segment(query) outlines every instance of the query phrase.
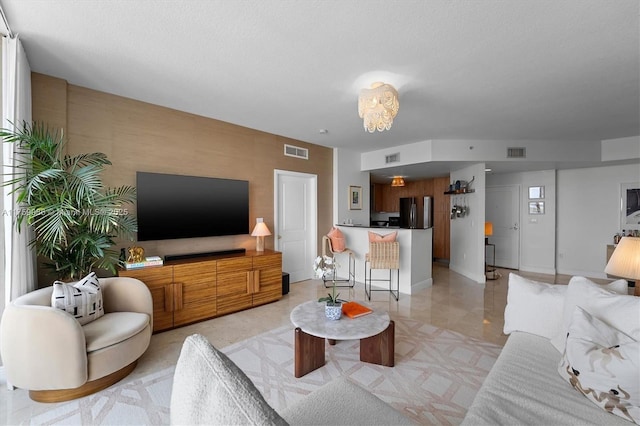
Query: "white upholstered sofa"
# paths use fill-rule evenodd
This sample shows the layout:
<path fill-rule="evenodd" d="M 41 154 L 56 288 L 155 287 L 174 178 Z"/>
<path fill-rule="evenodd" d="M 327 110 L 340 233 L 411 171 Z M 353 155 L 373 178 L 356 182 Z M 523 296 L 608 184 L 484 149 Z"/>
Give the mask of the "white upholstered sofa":
<path fill-rule="evenodd" d="M 186 338 L 176 366 L 171 397 L 170 416 L 172 425 L 314 425 L 402 425 L 413 424 L 412 421 L 369 392 L 345 379 L 336 379 L 281 412 L 277 412 L 268 404 L 248 377 L 224 354 L 211 345 L 204 336 L 196 334 Z"/>
<path fill-rule="evenodd" d="M 476 396 L 462 424 L 465 425 L 632 425 L 631 420 L 623 411 L 633 416 L 636 423 L 640 421 L 637 408 L 640 384 L 638 342 L 640 338 L 640 298 L 627 295 L 627 282 L 619 280 L 607 286 L 597 285 L 582 277 L 573 277 L 569 285 L 554 285 L 536 282 L 511 274 L 505 319 L 505 333 L 510 335 L 500 355 Z M 576 324 L 576 318 L 585 318 L 585 311 L 602 320 L 608 326 L 623 330 L 630 348 L 635 347 L 624 359 L 613 356 L 604 363 L 602 359 L 588 357 L 595 352 L 600 340 L 611 337 L 603 333 L 594 332 L 591 336 L 580 336 L 580 329 Z M 618 368 L 623 368 L 621 388 L 636 393 L 627 400 L 622 392 L 609 398 L 608 391 L 609 386 L 597 388 L 598 380 L 608 380 L 615 374 L 616 362 Z M 576 375 L 569 381 L 558 370 L 565 371 L 564 358 L 583 374 Z M 597 395 L 601 401 L 597 403 L 574 388 L 579 386 L 590 396 Z M 580 360 L 582 350 L 586 358 Z M 635 404 L 637 409 L 629 406 Z"/>
<path fill-rule="evenodd" d="M 57 402 L 76 398 L 104 389 L 129 374 L 148 347 L 153 329 L 153 303 L 148 287 L 137 279 L 123 277 L 99 278 L 104 306 L 104 315 L 82 326 L 70 313 L 51 307 L 53 286 L 31 292 L 12 301 L 5 309 L 0 326 L 0 348 L 8 382 L 16 387 L 29 390 L 31 399 L 43 402 Z"/>

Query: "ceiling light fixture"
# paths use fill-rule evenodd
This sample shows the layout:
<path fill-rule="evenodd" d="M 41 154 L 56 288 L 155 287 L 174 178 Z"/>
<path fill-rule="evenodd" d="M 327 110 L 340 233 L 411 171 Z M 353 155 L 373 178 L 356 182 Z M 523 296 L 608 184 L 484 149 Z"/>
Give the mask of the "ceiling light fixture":
<path fill-rule="evenodd" d="M 394 176 L 392 180 L 391 185 L 393 187 L 401 187 L 405 186 L 405 182 L 403 177 L 401 176 Z"/>
<path fill-rule="evenodd" d="M 364 129 L 372 134 L 376 130 L 381 132 L 390 129 L 397 114 L 399 109 L 398 93 L 394 87 L 389 84 L 381 82 L 376 82 L 371 85 L 371 88 L 361 90 L 358 102 L 358 111 L 360 118 L 363 118 Z"/>

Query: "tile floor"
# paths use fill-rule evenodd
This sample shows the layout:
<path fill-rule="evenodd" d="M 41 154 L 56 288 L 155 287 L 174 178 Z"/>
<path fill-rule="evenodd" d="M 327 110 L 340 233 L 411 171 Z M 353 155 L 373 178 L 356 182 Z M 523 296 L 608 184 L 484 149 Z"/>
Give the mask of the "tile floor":
<path fill-rule="evenodd" d="M 398 302 L 386 292 L 373 292 L 371 302 L 374 306 L 387 310 L 392 318 L 404 317 L 422 321 L 443 328 L 453 330 L 472 337 L 503 345 L 507 337 L 502 332 L 504 322 L 503 317 L 506 300 L 509 270 L 499 270 L 501 277 L 482 285 L 451 271 L 445 265 L 433 263 L 433 286 L 410 295 L 401 294 Z M 255 308 L 153 335 L 149 348 L 129 378 L 139 377 L 175 364 L 185 337 L 195 333 L 203 334 L 216 346 L 221 348 L 278 327 L 290 324 L 289 313 L 298 304 L 324 295 L 327 291 L 320 280 L 311 280 L 291 284 L 289 294 L 284 296 L 280 301 Z M 0 374 L 0 424 L 3 418 L 20 419 L 19 412 L 30 413 L 40 411 L 34 405 L 42 405 L 45 410 L 47 405 L 32 402 L 24 390 L 7 391 L 4 376 Z M 546 282 L 566 284 L 571 276 L 554 276 L 517 272 L 522 276 Z M 340 288 L 340 294 L 343 299 L 365 300 L 363 284 L 358 283 L 354 289 Z M 20 423 L 29 423 L 27 414 Z"/>

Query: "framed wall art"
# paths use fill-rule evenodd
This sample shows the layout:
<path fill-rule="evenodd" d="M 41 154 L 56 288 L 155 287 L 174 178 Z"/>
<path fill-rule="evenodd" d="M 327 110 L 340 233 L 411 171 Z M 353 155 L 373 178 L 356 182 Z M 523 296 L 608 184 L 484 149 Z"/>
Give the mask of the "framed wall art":
<path fill-rule="evenodd" d="M 640 230 L 640 183 L 622 183 L 620 190 L 620 230 Z"/>
<path fill-rule="evenodd" d="M 529 194 L 529 199 L 544 199 L 544 186 L 532 186 L 528 188 Z"/>
<path fill-rule="evenodd" d="M 349 186 L 349 210 L 362 210 L 362 186 Z"/>
<path fill-rule="evenodd" d="M 538 215 L 545 214 L 545 202 L 543 201 L 531 201 L 528 203 L 529 209 L 529 214 L 532 215 Z"/>

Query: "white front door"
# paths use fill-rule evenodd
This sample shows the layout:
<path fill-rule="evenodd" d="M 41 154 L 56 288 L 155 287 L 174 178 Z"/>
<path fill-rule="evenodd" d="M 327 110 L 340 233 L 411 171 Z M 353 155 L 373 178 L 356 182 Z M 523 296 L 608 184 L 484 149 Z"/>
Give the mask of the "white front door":
<path fill-rule="evenodd" d="M 313 263 L 316 255 L 317 239 L 317 175 L 279 170 L 275 170 L 274 206 L 275 226 L 275 249 L 283 253 L 283 272 L 289 272 L 291 282 L 295 282 L 313 278 Z"/>
<path fill-rule="evenodd" d="M 520 207 L 520 189 L 519 185 L 506 185 L 508 186 L 486 187 L 485 221 L 493 223 L 493 235 L 489 237 L 489 243 L 495 244 L 495 258 L 494 265 L 500 267 L 512 269 L 519 269 L 519 261 L 520 233 L 519 229 Z M 492 253 L 488 251 L 487 263 L 491 264 L 493 260 L 490 258 Z"/>

